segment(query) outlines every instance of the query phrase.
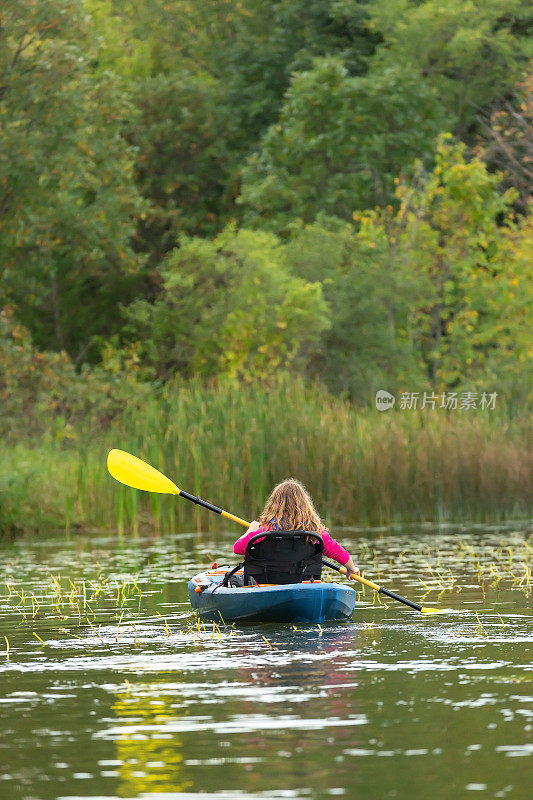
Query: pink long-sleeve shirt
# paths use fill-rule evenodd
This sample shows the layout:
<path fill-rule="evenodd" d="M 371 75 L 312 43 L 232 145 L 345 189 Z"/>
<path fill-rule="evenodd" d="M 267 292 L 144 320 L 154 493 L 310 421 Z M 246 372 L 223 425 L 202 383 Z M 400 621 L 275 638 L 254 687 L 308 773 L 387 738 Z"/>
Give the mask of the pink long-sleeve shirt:
<path fill-rule="evenodd" d="M 347 563 L 350 557 L 348 551 L 341 546 L 326 530 L 322 529 L 320 532 L 324 545 L 324 556 L 331 558 L 343 565 Z M 271 525 L 265 525 L 255 530 L 247 533 L 236 541 L 234 545 L 234 554 L 243 555 L 250 539 L 258 533 L 267 532 L 273 529 Z"/>

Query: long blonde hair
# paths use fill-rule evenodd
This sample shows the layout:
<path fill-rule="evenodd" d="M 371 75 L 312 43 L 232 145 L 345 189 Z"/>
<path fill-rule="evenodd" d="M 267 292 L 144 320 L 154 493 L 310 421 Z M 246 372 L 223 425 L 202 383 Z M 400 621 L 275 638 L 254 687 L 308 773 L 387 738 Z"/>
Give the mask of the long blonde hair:
<path fill-rule="evenodd" d="M 270 525 L 274 528 L 288 531 L 301 530 L 320 532 L 324 528 L 310 496 L 303 485 L 297 480 L 290 478 L 277 485 L 272 491 L 265 505 L 259 521 L 261 526 Z"/>

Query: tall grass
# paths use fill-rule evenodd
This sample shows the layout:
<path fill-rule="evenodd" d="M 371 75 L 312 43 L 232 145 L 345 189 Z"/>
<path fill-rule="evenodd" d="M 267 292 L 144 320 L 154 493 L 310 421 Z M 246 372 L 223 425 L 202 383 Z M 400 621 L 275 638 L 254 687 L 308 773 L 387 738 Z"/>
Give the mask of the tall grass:
<path fill-rule="evenodd" d="M 167 385 L 163 395 L 147 402 L 142 415 L 125 413 L 119 424 L 105 434 L 81 429 L 74 443 L 58 453 L 50 444 L 46 450 L 34 450 L 34 460 L 20 447 L 11 469 L 17 471 L 22 463 L 29 464 L 16 490 L 21 494 L 21 507 L 28 508 L 29 492 L 40 502 L 55 486 L 54 509 L 57 524 L 64 525 L 67 512 L 72 523 L 132 530 L 146 524 L 163 529 L 212 529 L 227 525 L 217 517 L 177 498 L 149 495 L 122 487 L 108 476 L 105 465 L 106 449 L 114 446 L 132 452 L 162 470 L 182 488 L 248 519 L 258 515 L 272 486 L 285 477 L 294 476 L 306 483 L 324 520 L 331 525 L 381 524 L 396 521 L 488 520 L 530 514 L 532 453 L 527 441 L 529 432 L 527 421 L 505 422 L 490 412 L 388 411 L 358 410 L 326 393 L 323 389 L 296 381 L 282 382 L 269 390 L 224 384 L 207 389 L 199 383 Z"/>
<path fill-rule="evenodd" d="M 80 509 L 76 493 L 78 464 L 78 453 L 63 451 L 48 444 L 38 447 L 21 444 L 0 448 L 0 532 L 15 532 L 19 530 L 38 530 L 53 526 L 69 529 L 74 517 L 80 519 Z"/>

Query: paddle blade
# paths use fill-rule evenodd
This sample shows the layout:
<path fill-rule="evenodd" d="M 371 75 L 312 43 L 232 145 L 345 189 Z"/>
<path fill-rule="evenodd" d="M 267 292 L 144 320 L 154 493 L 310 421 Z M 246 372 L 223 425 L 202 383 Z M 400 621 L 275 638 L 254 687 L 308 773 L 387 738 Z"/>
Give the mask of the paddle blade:
<path fill-rule="evenodd" d="M 134 456 L 122 450 L 113 449 L 108 453 L 107 464 L 109 473 L 118 481 L 130 487 L 156 493 L 180 494 L 180 490 L 171 480 L 153 467 Z"/>
<path fill-rule="evenodd" d="M 446 613 L 446 610 L 428 607 L 422 607 L 421 609 L 421 613 L 426 614 L 435 614 Z"/>

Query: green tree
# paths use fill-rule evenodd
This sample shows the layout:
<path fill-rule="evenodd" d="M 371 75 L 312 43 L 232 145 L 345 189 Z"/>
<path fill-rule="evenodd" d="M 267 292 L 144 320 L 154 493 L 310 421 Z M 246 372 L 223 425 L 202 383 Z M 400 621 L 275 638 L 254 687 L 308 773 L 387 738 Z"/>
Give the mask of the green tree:
<path fill-rule="evenodd" d="M 489 174 L 481 156 L 467 160 L 465 146 L 444 135 L 437 143 L 435 168 L 428 174 L 419 163 L 414 180 L 397 182 L 399 207 L 366 211 L 354 216 L 355 226 L 325 225 L 293 226 L 285 255 L 292 271 L 308 280 L 321 280 L 333 321 L 310 365 L 311 371 L 321 376 L 334 391 L 344 391 L 364 403 L 378 387 L 399 391 L 425 387 L 504 392 L 508 401 L 525 402 L 531 385 L 531 309 L 533 305 L 531 262 L 533 227 L 530 216 L 514 221 L 512 207 L 517 192 L 500 190 L 500 174 Z"/>
<path fill-rule="evenodd" d="M 367 26 L 367 3 L 341 0 L 272 0 L 268 3 L 258 0 L 183 0 L 83 0 L 93 17 L 102 42 L 101 62 L 125 74 L 171 74 L 185 69 L 191 73 L 209 74 L 227 87 L 229 105 L 242 128 L 243 142 L 255 142 L 267 126 L 275 120 L 292 71 L 311 68 L 313 57 L 336 54 L 343 59 L 352 74 L 362 74 L 366 69 L 366 60 L 381 39 L 380 34 Z"/>
<path fill-rule="evenodd" d="M 483 389 L 516 378 L 524 369 L 530 349 L 530 313 L 533 302 L 533 289 L 527 253 L 531 243 L 531 221 L 527 219 L 517 226 L 513 221 L 511 207 L 517 192 L 510 190 L 502 194 L 499 190 L 500 175 L 490 175 L 480 157 L 466 161 L 464 145 L 443 137 L 438 144 L 435 169 L 415 186 L 401 185 L 397 189 L 402 204 L 390 229 L 398 241 L 397 257 L 416 278 L 417 294 L 413 294 L 411 328 L 415 346 L 423 359 L 429 379 L 436 388 L 466 387 Z"/>
<path fill-rule="evenodd" d="M 395 261 L 397 243 L 387 236 L 387 231 L 375 214 L 366 214 L 362 220 L 356 215 L 357 225 L 338 225 L 316 223 L 293 228 L 291 239 L 286 246 L 287 262 L 295 273 L 309 280 L 322 280 L 324 295 L 331 309 L 331 327 L 322 337 L 320 350 L 316 352 L 309 366 L 309 374 L 322 378 L 335 393 L 343 393 L 363 404 L 368 403 L 378 389 L 383 388 L 393 391 L 406 384 L 415 385 L 423 376 L 420 362 L 408 333 L 408 328 L 415 277 L 405 269 L 400 261 Z"/>
<path fill-rule="evenodd" d="M 165 252 L 174 247 L 180 234 L 209 236 L 215 234 L 228 222 L 233 207 L 235 174 L 237 169 L 235 141 L 237 136 L 232 113 L 225 102 L 225 88 L 206 73 L 193 75 L 184 72 L 157 76 L 137 81 L 132 95 L 139 112 L 128 129 L 128 138 L 136 152 L 135 175 L 140 191 L 150 202 L 150 211 L 139 223 L 139 235 L 136 246 L 149 253 L 152 264 L 157 264 Z"/>
<path fill-rule="evenodd" d="M 377 63 L 371 66 L 372 72 L 380 65 L 408 66 L 437 90 L 448 119 L 447 129 L 452 130 L 460 137 L 466 136 L 480 109 L 488 107 L 508 92 L 527 67 L 531 18 L 531 6 L 527 0 L 465 0 L 375 0 L 369 8 L 372 27 L 380 31 L 384 40 L 377 53 Z"/>
<path fill-rule="evenodd" d="M 100 41 L 98 69 L 110 68 L 127 77 L 132 86 L 134 101 L 142 116 L 130 125 L 129 137 L 138 150 L 136 172 L 140 189 L 154 204 L 151 215 L 139 224 L 139 249 L 149 251 L 153 264 L 175 244 L 177 235 L 212 235 L 221 230 L 230 218 L 239 219 L 241 209 L 234 203 L 240 187 L 240 168 L 268 125 L 276 121 L 292 71 L 311 68 L 313 56 L 340 53 L 351 74 L 364 73 L 367 60 L 380 36 L 366 28 L 367 12 L 364 4 L 334 0 L 276 0 L 267 4 L 259 0 L 200 0 L 192 4 L 186 0 L 144 0 L 134 3 L 129 0 L 83 0 L 93 18 Z"/>
<path fill-rule="evenodd" d="M 132 414 L 140 414 L 153 391 L 150 384 L 140 380 L 142 376 L 135 347 L 117 351 L 108 346 L 104 351 L 103 362 L 95 366 L 84 365 L 77 371 L 66 352 L 48 352 L 38 350 L 33 344 L 29 331 L 17 321 L 11 308 L 5 307 L 0 310 L 0 434 L 3 442 L 18 442 L 25 437 L 49 436 L 57 442 L 73 439 L 83 431 L 89 435 L 122 417 L 126 408 Z"/>
<path fill-rule="evenodd" d="M 65 349 L 79 362 L 95 353 L 90 351 L 95 335 L 106 335 L 118 329 L 118 304 L 131 298 L 137 284 L 139 261 L 129 243 L 134 233 L 134 217 L 143 207 L 133 181 L 131 151 L 120 136 L 125 116 L 133 113 L 117 80 L 110 73 L 95 77 L 88 62 L 95 51 L 88 20 L 78 0 L 53 0 L 44 4 L 25 0 L 7 0 L 0 10 L 0 249 L 2 256 L 1 294 L 15 307 L 18 318 L 29 328 L 39 349 Z"/>
<path fill-rule="evenodd" d="M 99 72 L 112 71 L 132 81 L 153 74 L 156 69 L 157 57 L 157 41 L 160 25 L 162 8 L 158 0 L 93 0 L 82 0 L 83 7 L 90 16 L 95 37 L 99 43 L 95 65 Z"/>
<path fill-rule="evenodd" d="M 241 198 L 247 223 L 282 230 L 296 217 L 311 222 L 320 212 L 348 220 L 355 210 L 387 204 L 394 199 L 394 177 L 404 170 L 408 172 L 415 157 L 431 156 L 435 136 L 442 123 L 437 95 L 412 72 L 394 68 L 360 78 L 351 77 L 338 58 L 316 60 L 313 69 L 295 75 L 286 96 L 278 123 L 270 127 L 263 139 L 258 153 L 250 159 L 244 173 Z"/>
<path fill-rule="evenodd" d="M 533 398 L 533 338 L 531 334 L 531 310 L 533 306 L 533 279 L 531 265 L 531 254 L 533 250 L 533 218 L 530 214 L 515 224 L 510 224 L 504 232 L 499 244 L 498 259 L 504 267 L 500 285 L 494 280 L 487 304 L 490 310 L 504 308 L 495 330 L 490 331 L 491 338 L 485 336 L 486 372 L 493 385 L 501 386 L 506 393 L 509 410 L 512 411 L 513 404 L 519 409 L 530 409 Z"/>
<path fill-rule="evenodd" d="M 350 75 L 363 75 L 367 70 L 367 63 L 381 37 L 379 33 L 368 28 L 368 4 L 354 0 L 278 0 L 266 3 L 262 0 L 246 0 L 236 6 L 242 10 L 236 19 L 235 38 L 228 49 L 223 74 L 228 86 L 229 105 L 237 111 L 242 129 L 246 132 L 248 147 L 255 145 L 268 126 L 276 123 L 293 73 L 312 69 L 314 59 L 336 55 L 341 60 Z"/>
<path fill-rule="evenodd" d="M 182 237 L 179 248 L 170 253 L 161 268 L 163 292 L 153 304 L 139 299 L 127 309 L 130 335 L 142 343 L 144 359 L 155 366 L 157 376 L 164 379 L 176 372 L 185 376 L 200 375 L 206 377 L 222 374 L 247 379 L 264 378 L 291 365 L 301 368 L 309 359 L 322 333 L 330 323 L 320 284 L 308 282 L 291 275 L 285 264 L 282 245 L 273 234 L 229 228 L 212 240 Z"/>

